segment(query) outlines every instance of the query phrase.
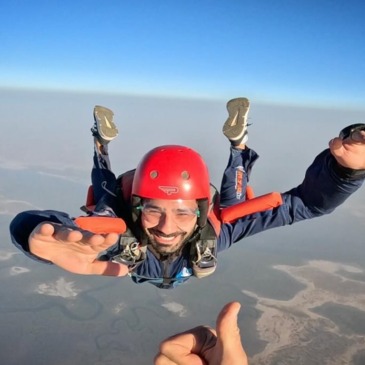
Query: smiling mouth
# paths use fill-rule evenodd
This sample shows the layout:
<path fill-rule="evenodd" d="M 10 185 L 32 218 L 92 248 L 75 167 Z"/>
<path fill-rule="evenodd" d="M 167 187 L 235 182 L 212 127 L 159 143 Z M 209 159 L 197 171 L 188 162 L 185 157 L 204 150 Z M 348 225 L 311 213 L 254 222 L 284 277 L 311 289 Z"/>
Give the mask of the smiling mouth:
<path fill-rule="evenodd" d="M 150 229 L 149 232 L 149 233 L 155 237 L 157 242 L 160 243 L 169 243 L 173 241 L 178 237 L 181 236 L 181 237 L 185 235 L 187 233 L 183 232 L 174 232 L 176 233 L 166 234 L 164 233 L 154 229 Z"/>
<path fill-rule="evenodd" d="M 174 241 L 176 237 L 169 237 L 165 238 L 163 237 L 155 236 L 155 241 L 160 244 L 167 244 Z"/>

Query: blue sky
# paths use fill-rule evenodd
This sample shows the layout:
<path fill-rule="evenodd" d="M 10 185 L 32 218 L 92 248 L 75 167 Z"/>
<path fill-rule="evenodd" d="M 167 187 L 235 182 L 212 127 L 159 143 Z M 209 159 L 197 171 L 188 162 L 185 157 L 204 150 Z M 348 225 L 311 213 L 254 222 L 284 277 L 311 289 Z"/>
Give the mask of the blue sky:
<path fill-rule="evenodd" d="M 112 0 L 106 1 L 6 0 L 1 3 L 2 21 L 0 27 L 2 54 L 0 65 L 0 87 L 10 87 L 85 91 L 216 99 L 227 99 L 241 95 L 262 101 L 364 109 L 365 93 L 365 4 L 362 0 L 294 0 L 262 1 L 230 0 L 226 1 L 204 0 Z"/>

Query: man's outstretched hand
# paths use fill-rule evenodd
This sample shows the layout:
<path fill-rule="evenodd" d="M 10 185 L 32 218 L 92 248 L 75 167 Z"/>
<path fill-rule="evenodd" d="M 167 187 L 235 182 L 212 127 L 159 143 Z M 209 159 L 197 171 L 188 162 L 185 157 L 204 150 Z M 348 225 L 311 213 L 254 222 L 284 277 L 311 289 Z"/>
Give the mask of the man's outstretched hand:
<path fill-rule="evenodd" d="M 98 275 L 121 276 L 128 274 L 128 267 L 124 265 L 108 261 L 101 261 L 97 260 L 98 255 L 109 247 L 116 243 L 119 234 L 113 233 L 103 235 L 96 234 L 73 227 L 67 227 L 60 224 L 46 222 L 40 224 L 34 229 L 29 238 L 29 248 L 30 252 L 40 258 L 50 261 L 56 265 L 70 272 L 79 274 L 90 275 Z"/>
<path fill-rule="evenodd" d="M 200 326 L 179 334 L 173 336 L 163 341 L 160 345 L 160 352 L 155 358 L 155 365 L 248 365 L 247 356 L 243 348 L 241 341 L 240 332 L 237 322 L 238 313 L 241 305 L 237 302 L 233 302 L 225 305 L 218 316 L 216 326 L 216 330 L 204 326 Z"/>
<path fill-rule="evenodd" d="M 337 137 L 333 139 L 329 142 L 329 147 L 332 154 L 335 158 L 339 164 L 345 167 L 358 170 L 365 169 L 365 130 L 360 130 L 356 132 L 356 138 L 351 138 L 351 136 L 344 139 Z"/>

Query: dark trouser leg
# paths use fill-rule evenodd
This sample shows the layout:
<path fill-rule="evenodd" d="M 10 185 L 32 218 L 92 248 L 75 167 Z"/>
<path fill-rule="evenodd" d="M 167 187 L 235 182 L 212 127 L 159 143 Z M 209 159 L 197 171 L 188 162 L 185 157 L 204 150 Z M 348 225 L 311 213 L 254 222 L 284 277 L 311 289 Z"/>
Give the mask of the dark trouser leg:
<path fill-rule="evenodd" d="M 247 148 L 245 150 L 241 150 L 230 147 L 230 155 L 228 163 L 223 175 L 220 192 L 220 205 L 222 208 L 243 202 L 246 198 L 246 189 L 250 174 L 254 163 L 259 157 L 254 150 Z"/>
<path fill-rule="evenodd" d="M 115 174 L 111 171 L 111 167 L 108 153 L 107 152 L 106 146 L 103 146 L 104 153 L 101 153 L 100 149 L 96 142 L 95 143 L 94 153 L 93 160 L 93 166 L 91 174 L 92 186 L 93 186 L 95 203 L 96 205 L 100 200 L 106 193 L 110 195 L 115 196 L 115 191 L 116 179 Z"/>

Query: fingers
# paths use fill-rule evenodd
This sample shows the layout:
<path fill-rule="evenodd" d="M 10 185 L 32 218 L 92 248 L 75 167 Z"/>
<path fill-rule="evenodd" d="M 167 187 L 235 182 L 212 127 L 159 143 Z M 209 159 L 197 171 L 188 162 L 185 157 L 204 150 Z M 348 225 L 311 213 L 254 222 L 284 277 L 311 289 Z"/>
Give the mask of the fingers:
<path fill-rule="evenodd" d="M 51 222 L 44 222 L 35 228 L 29 238 L 29 251 L 34 255 L 42 259 L 47 260 L 60 267 L 70 272 L 79 274 L 90 275 L 124 276 L 129 273 L 128 266 L 121 264 L 108 261 L 98 261 L 99 254 L 117 242 L 119 235 L 115 233 L 109 233 L 104 236 L 85 231 L 73 226 L 67 226 Z"/>
<path fill-rule="evenodd" d="M 173 361 L 163 354 L 159 353 L 155 358 L 154 361 L 154 365 L 180 365 Z"/>
<path fill-rule="evenodd" d="M 155 365 L 171 365 L 169 364 L 178 365 L 207 365 L 199 355 L 201 355 L 202 347 L 204 344 L 205 332 L 209 331 L 206 327 L 200 326 L 168 338 L 161 343 L 159 355 L 155 359 Z"/>
<path fill-rule="evenodd" d="M 35 230 L 35 233 L 46 236 L 51 236 L 53 235 L 55 230 L 54 229 L 53 225 L 49 223 L 42 223 L 38 225 Z"/>
<path fill-rule="evenodd" d="M 108 248 L 117 242 L 119 235 L 115 233 L 110 233 L 105 235 L 105 236 L 80 229 L 76 227 L 70 227 L 57 224 L 46 224 L 47 226 L 51 226 L 53 229 L 53 236 L 56 240 L 71 243 L 78 243 L 85 244 L 95 248 L 98 252 Z M 49 230 L 51 233 L 51 228 L 46 227 L 45 230 Z"/>
<path fill-rule="evenodd" d="M 237 321 L 239 312 L 241 305 L 237 302 L 231 302 L 224 307 L 218 316 L 217 321 L 217 332 L 208 327 L 200 326 L 174 336 L 167 339 L 161 343 L 159 353 L 155 358 L 154 365 L 248 365 L 247 356 L 242 346 L 239 327 Z"/>
<path fill-rule="evenodd" d="M 48 260 L 52 257 L 54 252 L 56 256 L 63 252 L 72 250 L 72 247 L 79 252 L 83 252 L 86 254 L 93 254 L 97 255 L 101 251 L 105 250 L 117 242 L 119 235 L 115 233 L 109 233 L 104 236 L 94 234 L 90 232 L 82 230 L 76 227 L 62 225 L 58 223 L 48 222 L 44 222 L 35 227 L 29 238 L 29 243 L 30 251 L 40 257 Z M 111 271 L 115 272 L 115 267 Z"/>
<path fill-rule="evenodd" d="M 70 228 L 63 226 L 56 226 L 55 229 L 54 238 L 60 241 L 73 242 L 75 242 L 82 241 L 84 237 L 83 233 L 82 233 L 78 230 Z"/>
<path fill-rule="evenodd" d="M 238 328 L 238 316 L 241 306 L 239 302 L 233 302 L 226 304 L 218 316 L 216 325 L 218 342 L 217 341 L 216 360 L 211 364 L 228 365 L 240 365 L 247 364 L 247 357 L 242 345 L 239 326 Z"/>
<path fill-rule="evenodd" d="M 355 142 L 362 144 L 364 144 L 365 142 L 365 130 L 357 130 L 352 134 L 351 139 Z"/>
<path fill-rule="evenodd" d="M 120 236 L 116 233 L 110 233 L 104 236 L 104 244 L 108 247 L 116 243 L 119 237 Z"/>
<path fill-rule="evenodd" d="M 365 169 L 365 138 L 363 142 L 355 141 L 351 138 L 347 138 L 343 140 L 340 138 L 334 138 L 329 142 L 329 146 L 331 153 L 339 164 L 344 167 L 354 169 Z M 364 133 L 362 130 L 360 134 Z"/>
<path fill-rule="evenodd" d="M 46 223 L 42 222 L 33 230 L 33 235 L 38 239 L 54 238 L 54 240 L 75 242 L 81 240 L 83 236 L 79 229 L 71 227 L 67 227 L 57 223 L 46 222 Z"/>

